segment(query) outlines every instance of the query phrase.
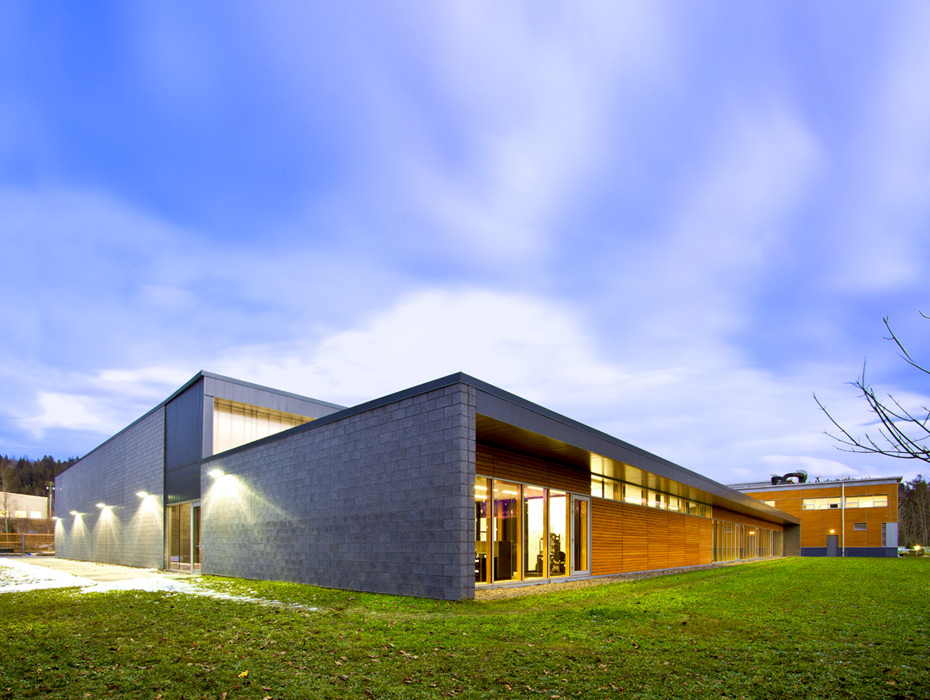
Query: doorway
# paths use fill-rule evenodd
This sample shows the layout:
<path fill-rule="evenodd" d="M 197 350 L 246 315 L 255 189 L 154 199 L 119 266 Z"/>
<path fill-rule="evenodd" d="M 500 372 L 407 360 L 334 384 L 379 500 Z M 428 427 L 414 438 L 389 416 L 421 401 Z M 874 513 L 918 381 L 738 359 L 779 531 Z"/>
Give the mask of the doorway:
<path fill-rule="evenodd" d="M 590 498 L 572 495 L 571 539 L 572 545 L 572 575 L 590 575 Z"/>
<path fill-rule="evenodd" d="M 193 573 L 200 572 L 201 568 L 200 546 L 201 524 L 201 506 L 199 501 L 167 506 L 166 559 L 166 569 Z"/>
<path fill-rule="evenodd" d="M 838 535 L 827 535 L 827 557 L 834 557 L 838 556 L 838 548 L 839 550 L 838 541 Z"/>

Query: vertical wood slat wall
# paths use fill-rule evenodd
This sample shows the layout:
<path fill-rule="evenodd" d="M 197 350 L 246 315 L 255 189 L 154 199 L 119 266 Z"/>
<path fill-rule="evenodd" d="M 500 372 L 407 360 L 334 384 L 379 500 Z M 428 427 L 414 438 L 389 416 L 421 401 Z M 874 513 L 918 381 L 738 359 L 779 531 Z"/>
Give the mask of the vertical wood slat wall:
<path fill-rule="evenodd" d="M 592 575 L 598 575 L 711 564 L 713 559 L 713 520 L 597 498 L 592 500 Z M 715 519 L 760 527 L 783 532 L 782 526 L 715 507 Z"/>
<path fill-rule="evenodd" d="M 613 501 L 594 498 L 591 505 L 592 550 L 591 555 L 592 575 L 598 575 L 708 564 L 712 563 L 713 531 L 713 520 Z"/>

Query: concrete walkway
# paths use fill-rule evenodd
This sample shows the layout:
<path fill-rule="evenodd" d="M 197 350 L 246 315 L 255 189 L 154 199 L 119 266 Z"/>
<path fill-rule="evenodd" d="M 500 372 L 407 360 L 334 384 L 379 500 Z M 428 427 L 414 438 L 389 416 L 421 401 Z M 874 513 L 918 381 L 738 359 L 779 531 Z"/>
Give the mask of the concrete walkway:
<path fill-rule="evenodd" d="M 188 575 L 175 572 L 169 574 L 155 570 L 81 561 L 62 559 L 52 556 L 13 556 L 8 558 L 15 559 L 25 564 L 51 569 L 99 583 L 106 583 L 144 578 L 182 577 L 186 579 Z"/>

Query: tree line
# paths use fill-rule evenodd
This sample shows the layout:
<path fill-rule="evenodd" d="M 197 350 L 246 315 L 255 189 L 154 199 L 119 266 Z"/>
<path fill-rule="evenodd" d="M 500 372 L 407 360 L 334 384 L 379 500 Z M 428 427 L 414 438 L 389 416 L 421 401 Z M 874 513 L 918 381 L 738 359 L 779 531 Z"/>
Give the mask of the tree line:
<path fill-rule="evenodd" d="M 45 497 L 48 495 L 47 486 L 48 482 L 53 482 L 55 477 L 65 469 L 76 462 L 77 458 L 73 457 L 63 461 L 46 455 L 39 459 L 32 460 L 27 457 L 15 458 L 2 455 L 0 459 L 0 491 Z"/>
<path fill-rule="evenodd" d="M 914 480 L 902 483 L 899 490 L 899 544 L 910 546 L 917 544 L 925 547 L 930 546 L 930 484 L 919 474 Z"/>

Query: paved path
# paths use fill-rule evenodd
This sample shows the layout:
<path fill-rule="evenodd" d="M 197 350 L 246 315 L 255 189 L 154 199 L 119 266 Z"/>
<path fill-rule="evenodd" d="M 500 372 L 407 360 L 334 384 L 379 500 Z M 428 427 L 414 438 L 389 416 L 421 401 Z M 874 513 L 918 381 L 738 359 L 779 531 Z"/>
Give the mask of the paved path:
<path fill-rule="evenodd" d="M 155 570 L 63 559 L 51 556 L 18 556 L 12 557 L 23 563 L 51 569 L 100 583 L 105 583 L 138 579 L 143 578 L 157 578 L 164 577 L 169 574 Z M 186 577 L 186 574 L 177 574 L 173 573 L 168 576 Z"/>

